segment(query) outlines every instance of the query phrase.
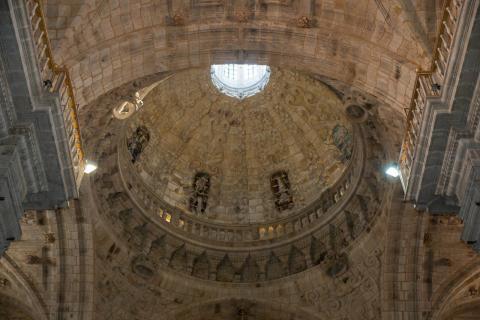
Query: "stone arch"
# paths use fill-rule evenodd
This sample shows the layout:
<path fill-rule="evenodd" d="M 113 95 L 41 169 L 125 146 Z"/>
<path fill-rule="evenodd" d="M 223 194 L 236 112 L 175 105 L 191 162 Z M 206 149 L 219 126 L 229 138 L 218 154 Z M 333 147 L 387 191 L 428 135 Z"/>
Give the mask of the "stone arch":
<path fill-rule="evenodd" d="M 21 289 L 15 292 L 17 295 L 15 298 L 4 295 L 6 297 L 13 303 L 17 302 L 26 307 L 21 310 L 31 310 L 30 315 L 34 313 L 36 319 L 46 320 L 48 315 L 48 307 L 46 302 L 35 285 L 28 276 L 7 252 L 5 253 L 0 260 L 0 267 L 2 267 L 9 281 L 15 282 L 17 288 Z M 25 304 L 28 303 L 28 308 Z"/>
<path fill-rule="evenodd" d="M 432 298 L 432 311 L 427 315 L 426 319 L 433 319 L 437 320 L 450 319 L 451 316 L 459 312 L 473 308 L 480 307 L 480 292 L 475 296 L 470 299 L 465 299 L 465 295 L 468 296 L 470 287 L 475 283 L 480 284 L 480 266 L 477 258 L 475 259 L 462 268 L 463 270 L 457 273 L 450 279 L 444 282 L 436 292 Z"/>
<path fill-rule="evenodd" d="M 24 304 L 18 300 L 7 295 L 0 294 L 0 319 L 25 320 L 44 319 L 41 317 L 34 316 L 35 314 L 31 309 Z"/>
<path fill-rule="evenodd" d="M 162 4 L 157 4 L 148 11 L 151 18 L 139 23 L 135 6 L 127 4 L 118 9 L 124 12 L 122 22 L 114 26 L 104 21 L 116 21 L 108 2 L 100 8 L 92 7 L 83 9 L 62 41 L 62 46 L 55 51 L 55 56 L 69 67 L 82 106 L 118 86 L 157 73 L 195 67 L 206 67 L 213 63 L 242 62 L 287 66 L 320 74 L 358 87 L 364 91 L 380 96 L 384 95 L 389 104 L 397 104 L 399 110 L 409 99 L 407 92 L 412 88 L 416 66 L 428 66 L 429 56 L 408 29 L 400 31 L 396 28 L 379 27 L 385 22 L 374 6 L 368 6 L 364 0 L 359 6 L 366 10 L 372 10 L 368 20 L 364 14 L 352 20 L 350 8 L 338 8 L 334 16 L 328 8 L 318 7 L 314 15 L 323 21 L 321 27 L 313 25 L 306 28 L 291 23 L 299 18 L 293 9 L 284 11 L 282 18 L 270 13 L 276 11 L 255 8 L 256 13 L 244 24 L 225 16 L 224 8 L 213 12 L 192 2 L 191 7 L 185 9 L 190 12 L 180 25 L 168 23 L 176 14 Z"/>
<path fill-rule="evenodd" d="M 197 304 L 193 304 L 179 311 L 172 315 L 172 319 L 179 320 L 197 320 L 201 319 L 222 320 L 234 320 L 239 319 L 239 315 L 246 315 L 245 319 L 280 320 L 289 320 L 293 319 L 300 320 L 318 320 L 323 319 L 316 315 L 303 309 L 300 306 L 283 304 L 266 300 L 248 299 L 237 297 L 226 298 L 226 299 L 206 301 Z"/>
<path fill-rule="evenodd" d="M 437 319 L 440 320 L 473 320 L 477 319 L 480 313 L 480 297 L 470 301 L 465 301 L 464 303 L 456 305 L 450 308 Z"/>
<path fill-rule="evenodd" d="M 263 48 L 258 44 L 259 48 L 251 51 L 244 50 L 226 51 L 222 48 L 212 50 L 204 53 L 182 52 L 176 56 L 171 56 L 169 60 L 157 60 L 154 65 L 149 65 L 156 60 L 154 53 L 147 53 L 146 61 L 138 61 L 148 65 L 144 68 L 136 68 L 133 61 L 126 60 L 124 68 L 131 71 L 127 74 L 111 73 L 97 79 L 84 80 L 78 70 L 89 64 L 98 65 L 98 61 L 90 61 L 99 56 L 94 52 L 92 58 L 88 56 L 72 67 L 78 100 L 81 106 L 87 105 L 100 96 L 117 87 L 148 77 L 167 72 L 171 73 L 191 68 L 208 68 L 211 63 L 234 62 L 240 63 L 246 60 L 250 63 L 266 64 L 274 66 L 298 70 L 320 75 L 327 78 L 336 80 L 343 84 L 353 86 L 371 95 L 383 97 L 386 104 L 394 106 L 397 112 L 401 112 L 401 108 L 408 104 L 408 93 L 413 86 L 415 75 L 413 63 L 405 73 L 406 82 L 400 83 L 392 77 L 387 79 L 385 83 L 380 86 L 376 83 L 371 83 L 365 79 L 351 81 L 355 76 L 351 74 L 357 65 L 357 61 L 328 63 L 326 57 L 317 57 L 305 56 L 300 53 L 289 53 L 278 50 L 269 51 Z M 241 52 L 249 58 L 238 59 Z M 372 69 L 382 69 L 381 65 L 374 65 Z M 381 70 L 386 74 L 392 73 L 388 70 Z M 332 70 L 326 69 L 325 65 L 330 65 Z M 388 90 L 387 87 L 393 87 L 393 90 Z M 159 56 L 166 54 L 162 51 Z M 230 58 L 219 58 L 225 56 Z"/>

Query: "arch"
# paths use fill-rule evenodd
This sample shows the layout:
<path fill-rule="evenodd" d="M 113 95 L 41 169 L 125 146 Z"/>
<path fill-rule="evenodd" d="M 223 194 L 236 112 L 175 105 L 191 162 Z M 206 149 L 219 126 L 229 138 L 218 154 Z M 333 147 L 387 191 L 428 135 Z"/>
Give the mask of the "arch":
<path fill-rule="evenodd" d="M 30 310 L 35 311 L 30 314 L 35 314 L 37 319 L 46 320 L 48 313 L 48 308 L 46 303 L 42 297 L 41 294 L 29 278 L 10 256 L 8 253 L 5 253 L 0 260 L 0 266 L 2 266 L 7 274 L 11 280 L 16 282 L 18 287 L 22 289 L 22 302 L 31 301 L 31 308 L 27 308 L 24 310 Z"/>
<path fill-rule="evenodd" d="M 473 320 L 477 318 L 480 313 L 480 297 L 474 300 L 463 302 L 465 303 L 458 304 L 448 309 L 448 311 L 438 317 L 439 320 L 465 320 L 469 319 Z"/>
<path fill-rule="evenodd" d="M 92 102 L 97 98 L 115 88 L 159 73 L 176 72 L 191 68 L 208 68 L 213 63 L 218 64 L 227 62 L 232 63 L 241 63 L 264 64 L 318 74 L 322 76 L 356 88 L 371 95 L 383 98 L 384 103 L 394 106 L 400 112 L 408 104 L 413 87 L 416 74 L 415 71 L 416 65 L 412 63 L 404 64 L 403 75 L 400 79 L 395 79 L 391 68 L 381 64 L 382 56 L 380 55 L 366 65 L 362 65 L 362 58 L 344 61 L 323 56 L 307 56 L 299 52 L 284 52 L 278 49 L 266 50 L 258 43 L 258 47 L 251 50 L 244 49 L 230 50 L 226 48 L 218 48 L 203 52 L 179 52 L 173 55 L 169 55 L 165 52 L 157 52 L 152 48 L 139 49 L 146 52 L 142 56 L 125 59 L 120 69 L 113 69 L 114 61 L 107 60 L 104 64 L 110 64 L 105 72 L 99 65 L 97 52 L 70 66 L 79 104 L 81 107 Z M 100 75 L 94 76 L 96 72 L 92 68 L 99 68 Z M 376 80 L 380 77 L 384 79 L 381 83 Z M 386 59 L 396 61 L 391 57 L 382 57 Z M 366 77 L 369 72 L 377 74 Z M 114 51 L 112 47 L 106 51 Z M 223 43 L 228 43 L 228 41 L 219 41 Z M 287 43 L 283 47 L 288 48 Z M 119 60 L 116 56 L 113 60 Z"/>
<path fill-rule="evenodd" d="M 253 299 L 246 299 L 239 297 L 228 297 L 221 299 L 204 301 L 197 304 L 192 304 L 185 308 L 173 314 L 171 318 L 177 320 L 191 320 L 208 319 L 215 320 L 219 319 L 226 320 L 235 320 L 240 318 L 242 312 L 246 316 L 245 319 L 278 320 L 288 320 L 292 319 L 301 320 L 322 320 L 319 316 L 303 309 L 299 306 L 295 305 L 290 306 L 284 303 Z"/>
<path fill-rule="evenodd" d="M 463 267 L 461 271 L 456 273 L 449 281 L 445 281 L 436 292 L 432 298 L 432 306 L 430 314 L 427 315 L 426 319 L 442 319 L 471 304 L 474 301 L 463 301 L 459 304 L 452 303 L 463 291 L 468 290 L 470 284 L 475 281 L 480 280 L 480 265 L 478 259 L 473 259 L 472 261 Z M 477 300 L 480 302 L 480 296 Z"/>
<path fill-rule="evenodd" d="M 25 320 L 29 320 L 42 319 L 44 318 L 37 318 L 32 315 L 36 314 L 28 307 L 24 304 L 18 300 L 7 295 L 0 294 L 0 319 Z"/>
<path fill-rule="evenodd" d="M 251 63 L 290 67 L 319 74 L 359 88 L 363 91 L 378 96 L 385 96 L 386 102 L 397 106 L 399 111 L 410 98 L 417 67 L 426 67 L 430 61 L 429 55 L 408 28 L 388 27 L 376 8 L 367 1 L 356 1 L 357 16 L 352 15 L 352 7 L 339 7 L 333 10 L 319 3 L 312 12 L 319 21 L 306 29 L 291 23 L 298 19 L 294 10 L 283 11 L 280 16 L 267 8 L 253 8 L 252 19 L 241 23 L 228 18 L 227 9 L 213 10 L 184 1 L 177 2 L 186 12 L 179 25 L 168 23 L 176 13 L 164 3 L 146 5 L 142 8 L 127 3 L 117 10 L 111 10 L 107 0 L 100 8 L 85 8 L 75 19 L 62 42 L 62 47 L 56 49 L 55 56 L 70 69 L 77 92 L 77 99 L 82 107 L 106 92 L 123 84 L 164 71 L 175 71 L 196 67 L 209 67 L 213 64 L 234 63 Z M 138 19 L 147 6 L 149 19 Z M 124 13 L 119 21 L 119 11 Z"/>

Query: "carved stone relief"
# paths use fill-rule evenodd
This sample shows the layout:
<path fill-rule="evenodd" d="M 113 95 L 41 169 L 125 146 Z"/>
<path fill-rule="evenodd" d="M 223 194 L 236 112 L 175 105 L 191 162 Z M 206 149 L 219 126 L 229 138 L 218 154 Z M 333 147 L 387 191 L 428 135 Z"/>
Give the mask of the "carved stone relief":
<path fill-rule="evenodd" d="M 190 210 L 195 213 L 202 214 L 206 212 L 208 202 L 208 198 L 210 187 L 210 176 L 208 173 L 200 172 L 195 175 L 193 182 L 193 190 L 192 195 L 190 199 Z"/>
<path fill-rule="evenodd" d="M 212 208 L 216 203 L 217 183 L 226 171 L 224 163 L 234 164 L 243 173 L 242 161 L 235 152 L 230 155 L 235 162 L 215 162 L 223 153 L 222 149 L 204 165 L 200 159 L 193 167 L 190 156 L 186 157 L 186 169 L 178 175 L 184 175 L 178 185 L 187 192 L 178 195 L 182 200 L 183 208 L 167 204 L 154 193 L 146 192 L 136 170 L 123 170 L 144 166 L 148 169 L 147 153 L 153 151 L 150 145 L 142 155 L 140 166 L 131 166 L 130 155 L 124 150 L 119 163 L 103 162 L 94 178 L 93 188 L 101 195 L 99 207 L 104 210 L 106 218 L 125 241 L 128 251 L 137 252 L 145 257 L 134 262 L 130 270 L 140 275 L 139 279 L 148 277 L 148 269 L 170 268 L 189 276 L 207 280 L 227 282 L 259 282 L 272 280 L 302 272 L 307 269 L 316 267 L 335 281 L 350 271 L 349 252 L 355 243 L 373 223 L 378 213 L 379 203 L 384 200 L 385 182 L 370 173 L 375 167 L 367 166 L 362 175 L 365 179 L 350 175 L 350 171 L 336 171 L 343 178 L 316 197 L 317 202 L 306 210 L 296 213 L 290 217 L 288 212 L 277 221 L 278 217 L 273 216 L 272 220 L 253 224 L 238 223 L 235 227 L 214 225 L 201 217 L 188 214 L 189 210 L 199 215 L 211 212 Z M 364 123 L 351 127 L 342 122 L 336 123 L 320 134 L 326 142 L 321 146 L 334 151 L 332 160 L 338 165 L 350 168 L 355 167 L 354 162 L 345 164 L 335 158 L 339 155 L 345 159 L 381 158 L 382 148 L 371 149 L 368 142 L 361 149 L 364 154 L 353 150 L 352 134 L 354 129 L 361 133 L 357 137 L 370 136 L 370 131 L 375 129 Z M 267 196 L 273 192 L 275 196 L 268 201 L 272 208 L 280 211 L 293 206 L 292 179 L 295 183 L 295 207 L 300 206 L 297 202 L 297 171 L 290 172 L 290 167 L 279 164 L 273 170 L 280 170 L 270 177 L 265 169 L 260 166 L 261 176 Z M 234 245 L 240 248 L 250 248 L 234 253 L 221 249 L 212 250 L 212 246 L 222 247 Z M 264 155 L 265 148 L 258 148 L 258 156 L 270 157 L 269 163 L 275 163 L 275 153 Z M 294 102 L 301 105 L 314 98 L 293 96 Z M 221 116 L 227 126 L 238 117 L 228 117 L 224 111 Z M 307 161 L 317 161 L 308 151 L 301 151 Z M 195 241 L 179 242 L 176 232 Z M 245 206 L 257 205 L 247 195 Z M 332 217 L 331 227 L 323 221 L 325 216 Z M 219 169 L 210 171 L 212 176 L 200 170 L 214 167 Z M 281 146 L 282 135 L 275 135 L 276 143 Z M 272 253 L 271 245 L 282 241 L 280 245 Z M 108 148 L 116 152 L 114 147 L 103 145 L 98 152 Z M 232 182 L 249 185 L 245 181 L 235 178 Z M 343 206 L 342 197 L 353 199 Z M 283 242 L 288 237 L 296 238 L 294 242 Z M 335 129 L 337 124 L 343 125 L 347 130 Z M 149 216 L 155 223 L 145 221 L 145 215 Z M 171 156 L 168 161 L 184 160 Z M 151 137 L 163 136 L 154 131 Z M 191 171 L 197 173 L 190 182 Z M 175 116 L 185 117 L 186 113 L 181 112 Z M 215 143 L 214 148 L 222 144 L 223 140 Z M 162 179 L 164 171 L 155 176 Z M 281 168 L 288 168 L 290 175 Z M 334 211 L 341 204 L 342 210 Z M 123 180 L 117 178 L 119 171 Z M 149 155 L 148 160 L 157 160 Z M 239 199 L 234 199 L 233 203 L 239 203 Z M 182 171 L 180 166 L 175 171 Z M 260 186 L 252 186 L 252 190 Z"/>
<path fill-rule="evenodd" d="M 145 126 L 139 126 L 132 135 L 127 141 L 127 147 L 130 153 L 132 163 L 136 162 L 146 147 L 150 139 L 150 134 L 148 130 Z"/>
<path fill-rule="evenodd" d="M 345 162 L 352 157 L 353 145 L 353 138 L 351 132 L 345 127 L 340 125 L 336 125 L 333 129 L 331 135 L 333 143 L 338 150 L 339 150 L 341 154 L 339 161 Z"/>
<path fill-rule="evenodd" d="M 155 268 L 153 264 L 148 257 L 147 257 L 143 255 L 139 255 L 132 260 L 132 271 L 136 274 L 140 275 L 142 277 L 148 278 L 152 277 L 155 273 Z"/>
<path fill-rule="evenodd" d="M 226 223 L 262 222 L 286 216 L 292 212 L 299 210 L 317 200 L 319 194 L 329 189 L 348 168 L 349 159 L 353 154 L 353 141 L 343 139 L 340 129 L 332 138 L 332 132 L 336 125 L 348 130 L 347 138 L 353 138 L 355 129 L 345 115 L 337 111 L 342 107 L 342 101 L 329 87 L 305 74 L 272 68 L 270 82 L 261 93 L 241 101 L 241 107 L 233 107 L 228 97 L 216 91 L 210 77 L 210 71 L 180 72 L 156 87 L 145 98 L 145 107 L 129 120 L 128 127 L 135 128 L 144 124 L 150 131 L 150 142 L 133 168 L 129 167 L 158 197 L 172 206 L 198 214 L 203 214 L 203 197 L 197 197 L 190 178 L 198 172 L 207 172 L 211 178 L 205 217 Z M 288 172 L 288 180 L 280 175 L 273 181 L 280 189 L 272 201 L 272 187 L 269 183 L 270 174 L 282 171 Z M 196 207 L 190 209 L 190 197 L 201 203 Z M 344 156 L 334 142 L 341 148 L 346 144 Z M 188 93 L 182 84 L 189 82 Z"/>
<path fill-rule="evenodd" d="M 274 197 L 275 206 L 277 210 L 282 211 L 293 208 L 294 204 L 292 195 L 291 190 L 290 182 L 288 177 L 288 173 L 285 171 L 279 171 L 271 175 L 270 181 L 272 190 Z"/>

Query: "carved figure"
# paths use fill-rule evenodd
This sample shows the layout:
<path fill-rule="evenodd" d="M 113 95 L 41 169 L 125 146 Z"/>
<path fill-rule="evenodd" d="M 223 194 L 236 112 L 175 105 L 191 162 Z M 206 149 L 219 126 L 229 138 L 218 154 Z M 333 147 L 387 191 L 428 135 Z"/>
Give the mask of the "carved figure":
<path fill-rule="evenodd" d="M 10 283 L 8 279 L 4 278 L 0 278 L 0 287 L 5 287 L 9 286 Z"/>
<path fill-rule="evenodd" d="M 333 143 L 336 147 L 341 153 L 340 161 L 345 162 L 350 159 L 352 155 L 353 143 L 352 136 L 348 129 L 341 125 L 337 125 L 333 128 L 331 138 L 332 136 Z"/>
<path fill-rule="evenodd" d="M 127 147 L 131 155 L 132 159 L 131 160 L 134 164 L 138 159 L 140 155 L 146 147 L 150 139 L 150 135 L 148 129 L 144 126 L 139 126 L 133 134 L 127 141 Z"/>
<path fill-rule="evenodd" d="M 195 175 L 193 185 L 193 191 L 192 195 L 190 199 L 190 210 L 198 214 L 201 213 L 205 213 L 207 207 L 208 201 L 208 197 L 210 186 L 210 176 L 208 173 L 200 172 Z"/>
<path fill-rule="evenodd" d="M 132 260 L 131 265 L 132 271 L 136 274 L 140 276 L 145 278 L 149 278 L 153 276 L 155 273 L 155 268 L 153 264 L 149 259 L 149 258 L 142 254 L 137 256 Z"/>
<path fill-rule="evenodd" d="M 45 239 L 45 243 L 50 244 L 54 243 L 56 239 L 55 234 L 50 232 L 49 233 L 45 233 L 44 235 Z"/>
<path fill-rule="evenodd" d="M 301 28 L 311 28 L 313 24 L 313 22 L 310 18 L 305 16 L 302 16 L 297 19 L 297 26 Z"/>
<path fill-rule="evenodd" d="M 287 172 L 283 171 L 275 172 L 271 177 L 271 188 L 274 195 L 274 200 L 276 208 L 281 211 L 293 208 L 294 204 L 293 199 L 291 192 L 290 184 Z"/>
<path fill-rule="evenodd" d="M 352 212 L 346 210 L 345 212 L 347 224 L 348 229 L 352 238 L 353 239 L 357 238 L 361 233 L 363 230 L 364 225 L 360 218 L 359 214 Z"/>

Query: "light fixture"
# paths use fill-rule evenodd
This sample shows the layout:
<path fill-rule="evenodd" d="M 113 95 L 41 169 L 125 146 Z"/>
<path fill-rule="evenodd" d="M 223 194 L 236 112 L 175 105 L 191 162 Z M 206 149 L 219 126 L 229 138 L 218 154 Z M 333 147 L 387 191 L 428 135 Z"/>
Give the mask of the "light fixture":
<path fill-rule="evenodd" d="M 389 165 L 385 171 L 385 173 L 389 176 L 394 177 L 392 178 L 397 178 L 400 174 L 398 167 L 394 165 Z"/>
<path fill-rule="evenodd" d="M 87 160 L 85 164 L 84 173 L 89 174 L 97 170 L 98 166 L 96 162 L 89 160 Z"/>

